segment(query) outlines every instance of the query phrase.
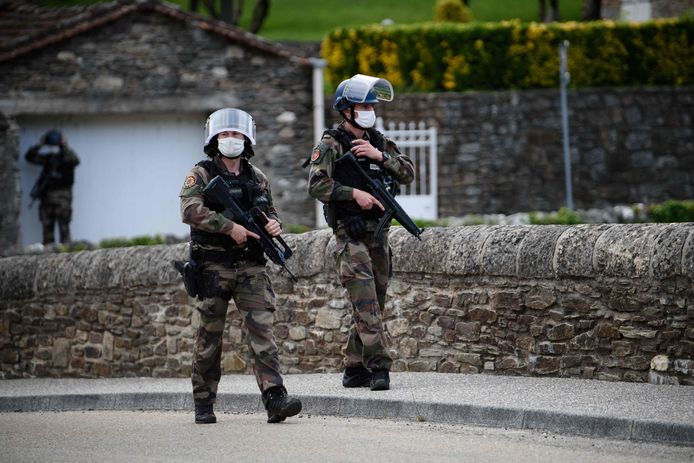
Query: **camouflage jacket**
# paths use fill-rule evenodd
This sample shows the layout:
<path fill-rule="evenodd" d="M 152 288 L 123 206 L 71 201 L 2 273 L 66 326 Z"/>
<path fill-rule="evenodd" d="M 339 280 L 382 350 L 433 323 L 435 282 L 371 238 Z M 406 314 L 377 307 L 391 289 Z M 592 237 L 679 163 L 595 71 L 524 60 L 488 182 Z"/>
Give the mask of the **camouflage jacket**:
<path fill-rule="evenodd" d="M 308 191 L 310 196 L 325 203 L 335 200 L 352 200 L 352 187 L 340 184 L 332 178 L 336 161 L 344 152 L 343 148 L 339 141 L 325 132 L 320 142 L 313 150 L 310 167 Z M 391 157 L 383 165 L 386 171 L 402 184 L 410 184 L 414 178 L 414 165 L 408 156 L 401 154 L 393 141 L 384 137 L 385 152 Z M 369 135 L 365 131 L 364 139 L 369 140 Z"/>
<path fill-rule="evenodd" d="M 210 173 L 202 167 L 197 165 L 191 169 L 187 175 L 180 193 L 180 209 L 183 222 L 195 228 L 212 233 L 228 234 L 234 226 L 234 222 L 227 218 L 221 213 L 213 211 L 205 206 L 202 191 L 210 180 Z M 249 163 L 242 161 L 242 168 L 251 167 L 260 181 L 261 187 L 268 199 L 268 208 L 266 213 L 268 217 L 279 222 L 277 212 L 272 202 L 269 180 L 262 171 Z M 216 157 L 213 161 L 222 172 L 227 171 L 226 166 Z"/>

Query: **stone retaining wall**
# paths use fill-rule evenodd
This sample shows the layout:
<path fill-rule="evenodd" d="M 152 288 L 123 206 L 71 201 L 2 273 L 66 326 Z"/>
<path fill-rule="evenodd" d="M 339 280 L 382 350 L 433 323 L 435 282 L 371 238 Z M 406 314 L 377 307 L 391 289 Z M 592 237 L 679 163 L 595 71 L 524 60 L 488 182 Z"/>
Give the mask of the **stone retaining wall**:
<path fill-rule="evenodd" d="M 558 90 L 509 91 L 424 94 L 397 94 L 394 101 L 379 106 L 377 112 L 386 122 L 423 121 L 438 128 L 438 211 L 440 217 L 457 217 L 472 213 L 506 213 L 556 210 L 566 204 L 564 178 L 560 102 Z M 694 109 L 694 87 L 662 88 L 600 88 L 573 90 L 569 93 L 571 149 L 574 203 L 576 208 L 584 209 L 608 207 L 617 204 L 660 202 L 671 199 L 694 199 L 694 131 L 692 124 Z M 332 112 L 327 121 L 336 120 Z"/>
<path fill-rule="evenodd" d="M 661 225 L 481 226 L 427 230 L 419 243 L 399 227 L 391 231 L 395 275 L 390 286 L 385 321 L 395 359 L 394 370 L 557 376 L 694 385 L 694 224 Z M 0 337 L 2 378 L 36 376 L 189 376 L 197 314 L 170 262 L 187 254 L 187 244 L 92 251 L 69 254 L 0 258 Z M 286 237 L 295 252 L 290 266 L 299 278 L 295 283 L 271 267 L 277 300 L 275 331 L 285 372 L 330 372 L 342 369 L 341 351 L 350 318 L 344 290 L 335 281 L 332 256 L 336 248 L 330 232 L 326 230 Z M 248 372 L 247 349 L 239 316 L 231 309 L 224 338 L 224 372 Z"/>

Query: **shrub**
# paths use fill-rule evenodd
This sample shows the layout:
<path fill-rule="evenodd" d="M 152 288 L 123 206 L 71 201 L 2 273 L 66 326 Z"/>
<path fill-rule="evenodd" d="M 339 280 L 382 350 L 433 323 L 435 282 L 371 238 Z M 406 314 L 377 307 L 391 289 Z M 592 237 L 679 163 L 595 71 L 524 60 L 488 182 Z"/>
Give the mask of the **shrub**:
<path fill-rule="evenodd" d="M 558 86 L 559 64 L 558 43 L 569 40 L 569 69 L 574 87 L 658 85 L 693 85 L 694 78 L 694 18 L 686 17 L 678 19 L 662 19 L 642 23 L 614 22 L 609 20 L 581 23 L 572 22 L 545 24 L 508 21 L 497 23 L 432 23 L 383 27 L 378 25 L 338 29 L 327 36 L 322 45 L 322 54 L 327 61 L 326 76 L 332 88 L 341 81 L 357 73 L 385 77 L 400 91 L 461 91 L 471 89 L 545 88 Z"/>
<path fill-rule="evenodd" d="M 530 223 L 536 225 L 558 224 L 563 225 L 570 225 L 583 223 L 581 216 L 577 213 L 565 207 L 561 207 L 557 213 L 543 214 L 539 214 L 536 212 L 530 212 L 529 217 Z"/>
<path fill-rule="evenodd" d="M 304 233 L 312 230 L 313 229 L 309 227 L 304 225 L 298 224 L 286 224 L 286 231 L 287 233 L 298 234 Z"/>
<path fill-rule="evenodd" d="M 119 238 L 105 239 L 100 241 L 99 246 L 101 248 L 107 248 L 128 247 L 133 246 L 154 245 L 163 244 L 165 243 L 164 239 L 159 234 L 153 237 L 149 236 L 140 236 L 132 238 L 133 239 Z"/>
<path fill-rule="evenodd" d="M 434 12 L 434 20 L 437 22 L 443 22 L 466 23 L 472 21 L 472 14 L 469 8 L 461 2 L 463 0 L 438 0 L 435 5 Z"/>
<path fill-rule="evenodd" d="M 664 202 L 664 203 L 650 206 L 648 211 L 654 222 L 662 223 L 683 222 L 694 222 L 694 200 L 682 201 L 674 200 L 670 200 Z"/>

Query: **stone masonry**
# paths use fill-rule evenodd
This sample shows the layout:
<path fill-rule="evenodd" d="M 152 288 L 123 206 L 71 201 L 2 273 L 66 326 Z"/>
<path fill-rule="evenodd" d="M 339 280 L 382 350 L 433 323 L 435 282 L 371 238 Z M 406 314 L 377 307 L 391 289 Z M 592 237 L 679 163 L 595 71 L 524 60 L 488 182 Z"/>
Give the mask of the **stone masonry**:
<path fill-rule="evenodd" d="M 396 371 L 553 376 L 694 385 L 694 224 L 640 225 L 512 226 L 482 226 L 429 229 L 418 242 L 399 227 L 391 232 L 395 272 L 384 317 Z M 2 377 L 99 377 L 130 376 L 184 377 L 189 375 L 197 313 L 170 261 L 186 256 L 187 244 L 167 246 L 139 247 L 51 255 L 0 258 L 0 357 Z M 329 230 L 286 236 L 295 253 L 289 265 L 299 278 L 295 283 L 274 267 L 270 268 L 277 299 L 275 332 L 285 373 L 341 371 L 341 350 L 351 315 L 344 290 L 337 283 L 333 268 L 334 240 Z M 237 312 L 231 309 L 224 338 L 224 372 L 248 374 L 247 348 Z"/>
<path fill-rule="evenodd" d="M 396 95 L 394 101 L 379 105 L 377 112 L 386 122 L 423 121 L 438 128 L 438 204 L 440 217 L 457 217 L 472 213 L 506 213 L 556 210 L 565 204 L 561 122 L 558 90 L 528 90 L 523 91 L 475 92 L 436 94 Z M 612 88 L 574 90 L 569 93 L 570 116 L 570 136 L 575 208 L 585 209 L 623 204 L 661 202 L 670 199 L 694 199 L 694 87 L 675 88 L 616 89 Z M 333 121 L 336 117 L 331 113 L 327 121 Z"/>
<path fill-rule="evenodd" d="M 34 115 L 192 113 L 200 116 L 200 133 L 202 138 L 205 116 L 220 107 L 230 106 L 243 108 L 251 113 L 256 121 L 258 137 L 254 161 L 273 181 L 273 200 L 281 208 L 283 222 L 313 225 L 314 216 L 305 212 L 311 209 L 312 201 L 306 194 L 307 178 L 300 166 L 310 150 L 312 142 L 312 67 L 305 57 L 292 55 L 291 50 L 243 32 L 229 31 L 215 23 L 205 24 L 208 19 L 180 10 L 172 5 L 149 2 L 126 2 L 95 5 L 86 10 L 132 8 L 132 12 L 97 27 L 86 21 L 81 24 L 87 31 L 73 37 L 0 62 L 0 119 Z M 5 128 L 0 122 L 0 163 L 6 164 L 3 142 Z M 227 34 L 242 34 L 246 43 Z M 205 158 L 200 145 L 200 159 Z M 10 153 L 16 159 L 19 153 Z"/>
<path fill-rule="evenodd" d="M 19 174 L 17 164 L 19 145 L 19 130 L 13 120 L 5 117 L 0 112 L 0 184 L 4 186 L 2 198 L 0 202 L 0 257 L 6 252 L 17 248 L 19 243 L 19 227 L 18 220 L 20 207 Z"/>

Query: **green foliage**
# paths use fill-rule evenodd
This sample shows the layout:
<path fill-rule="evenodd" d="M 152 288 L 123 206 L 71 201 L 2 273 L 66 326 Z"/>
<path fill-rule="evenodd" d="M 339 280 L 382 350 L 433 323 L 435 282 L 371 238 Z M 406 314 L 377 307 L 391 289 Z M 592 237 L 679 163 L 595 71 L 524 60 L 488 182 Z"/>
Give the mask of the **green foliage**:
<path fill-rule="evenodd" d="M 335 28 L 363 26 L 369 24 L 377 24 L 387 18 L 391 19 L 397 24 L 409 24 L 431 20 L 435 0 L 272 0 L 268 16 L 259 35 L 274 40 L 289 40 L 320 41 Z M 473 0 L 470 6 L 475 19 L 482 21 L 497 21 L 516 18 L 525 21 L 537 20 L 539 12 L 537 0 Z M 561 0 L 559 4 L 561 19 L 578 20 L 581 16 L 583 0 Z M 40 3 L 50 6 L 64 6 L 99 3 L 105 0 L 44 0 Z M 243 28 L 248 28 L 254 0 L 246 0 L 243 14 L 240 23 Z M 168 0 L 187 12 L 190 0 Z M 201 8 L 201 13 L 207 16 L 206 9 Z"/>
<path fill-rule="evenodd" d="M 693 85 L 694 79 L 694 19 L 682 18 L 636 23 L 606 21 L 543 24 L 514 22 L 460 24 L 444 23 L 392 26 L 370 26 L 336 29 L 322 43 L 322 54 L 327 61 L 326 76 L 332 86 L 357 73 L 385 77 L 400 91 L 460 91 L 472 89 L 484 90 L 518 88 L 548 88 L 558 86 L 559 64 L 558 43 L 569 40 L 569 69 L 574 87 L 658 85 Z"/>
<path fill-rule="evenodd" d="M 298 224 L 287 224 L 282 227 L 286 230 L 287 233 L 298 234 L 304 233 L 312 230 L 312 228 L 304 225 Z"/>
<path fill-rule="evenodd" d="M 68 249 L 72 252 L 77 252 L 81 251 L 90 250 L 90 246 L 86 243 L 79 242 L 77 243 L 73 243 Z"/>
<path fill-rule="evenodd" d="M 437 22 L 443 22 L 466 23 L 472 21 L 472 14 L 469 8 L 463 4 L 461 0 L 437 0 L 434 10 L 434 20 Z"/>
<path fill-rule="evenodd" d="M 157 235 L 153 237 L 149 236 L 140 236 L 132 238 L 133 239 L 119 238 L 105 239 L 100 241 L 99 248 L 112 248 L 136 246 L 142 246 L 164 244 L 165 242 L 164 237 Z"/>
<path fill-rule="evenodd" d="M 444 227 L 449 226 L 445 220 L 434 220 L 422 219 L 412 218 L 413 222 L 420 228 Z M 402 226 L 394 218 L 391 222 L 391 226 Z"/>
<path fill-rule="evenodd" d="M 577 213 L 565 207 L 561 207 L 558 212 L 544 215 L 541 215 L 535 212 L 530 212 L 529 217 L 530 223 L 536 225 L 558 224 L 563 225 L 570 225 L 583 223 L 581 216 Z"/>
<path fill-rule="evenodd" d="M 654 222 L 661 223 L 686 222 L 694 222 L 694 200 L 685 200 L 681 201 L 675 200 L 670 200 L 661 204 L 651 205 L 648 210 L 649 215 L 651 216 Z"/>

